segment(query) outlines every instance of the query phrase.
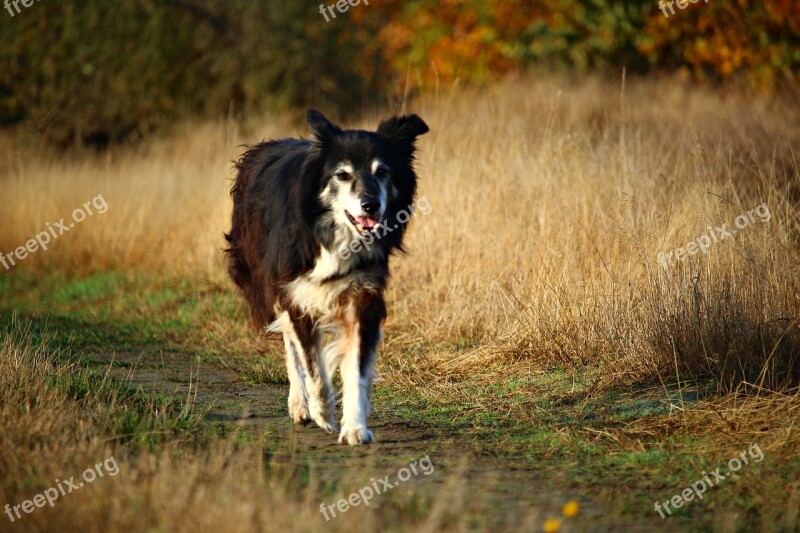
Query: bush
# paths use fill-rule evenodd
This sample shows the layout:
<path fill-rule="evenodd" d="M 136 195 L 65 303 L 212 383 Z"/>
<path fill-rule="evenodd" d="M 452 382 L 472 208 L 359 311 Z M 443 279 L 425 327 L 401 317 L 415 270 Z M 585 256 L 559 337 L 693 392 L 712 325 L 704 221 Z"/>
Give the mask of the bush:
<path fill-rule="evenodd" d="M 0 59 L 7 67 L 0 72 L 0 122 L 28 121 L 48 140 L 62 147 L 84 144 L 103 146 L 109 143 L 142 135 L 183 115 L 226 113 L 232 105 L 239 109 L 264 104 L 268 96 L 284 107 L 313 103 L 342 109 L 362 97 L 360 80 L 352 68 L 358 48 L 346 39 L 344 24 L 325 26 L 313 0 L 283 2 L 139 0 L 111 4 L 100 0 L 70 1 L 35 6 L 5 20 L 0 43 Z"/>
<path fill-rule="evenodd" d="M 720 82 L 739 80 L 763 90 L 796 85 L 800 59 L 800 6 L 787 0 L 697 2 L 665 18 L 657 3 L 632 0 L 547 0 L 535 3 L 528 0 L 389 0 L 358 5 L 327 23 L 319 11 L 319 0 L 266 1 L 234 0 L 132 0 L 114 5 L 98 0 L 67 0 L 59 3 L 35 4 L 13 17 L 3 17 L 0 50 L 0 123 L 27 122 L 53 144 L 64 147 L 85 144 L 100 146 L 141 135 L 183 116 L 228 114 L 229 109 L 247 110 L 268 105 L 282 109 L 311 105 L 324 107 L 342 118 L 386 98 L 406 99 L 410 88 L 424 90 L 461 81 L 478 85 L 542 65 L 579 72 L 628 68 L 629 73 L 682 70 L 698 79 Z"/>

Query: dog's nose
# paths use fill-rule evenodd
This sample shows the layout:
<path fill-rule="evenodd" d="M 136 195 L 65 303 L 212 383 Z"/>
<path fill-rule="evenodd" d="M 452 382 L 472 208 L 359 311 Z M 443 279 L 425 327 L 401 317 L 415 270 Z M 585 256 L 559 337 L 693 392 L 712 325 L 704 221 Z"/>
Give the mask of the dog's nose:
<path fill-rule="evenodd" d="M 373 198 L 363 198 L 361 204 L 361 206 L 364 212 L 371 215 L 376 213 L 380 209 L 381 203 L 377 201 Z"/>

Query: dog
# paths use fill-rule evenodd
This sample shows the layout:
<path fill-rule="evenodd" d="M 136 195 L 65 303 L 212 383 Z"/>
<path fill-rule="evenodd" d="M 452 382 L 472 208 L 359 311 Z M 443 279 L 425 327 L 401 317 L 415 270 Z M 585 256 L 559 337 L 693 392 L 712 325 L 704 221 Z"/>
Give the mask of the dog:
<path fill-rule="evenodd" d="M 282 333 L 289 382 L 288 411 L 295 424 L 313 422 L 329 433 L 336 432 L 335 398 L 330 378 L 339 367 L 343 389 L 340 444 L 368 444 L 375 438 L 367 426 L 376 355 L 387 310 L 383 295 L 389 273 L 389 257 L 402 249 L 402 243 L 417 188 L 417 176 L 414 168 L 417 137 L 430 130 L 418 115 L 395 116 L 379 123 L 376 131 L 343 130 L 315 109 L 308 109 L 307 120 L 312 135 L 309 140 L 290 138 L 259 143 L 249 148 L 236 164 L 237 174 L 231 192 L 233 200 L 232 228 L 227 234 L 226 269 L 248 304 L 252 325 L 269 333 Z"/>

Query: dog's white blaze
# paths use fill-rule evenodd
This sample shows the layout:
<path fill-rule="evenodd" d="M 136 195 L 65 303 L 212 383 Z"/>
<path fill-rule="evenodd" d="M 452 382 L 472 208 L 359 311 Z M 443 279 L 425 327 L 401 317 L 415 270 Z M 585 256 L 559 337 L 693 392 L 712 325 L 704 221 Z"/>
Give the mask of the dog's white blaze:
<path fill-rule="evenodd" d="M 365 215 L 362 208 L 362 199 L 359 195 L 353 194 L 352 188 L 345 182 L 340 184 L 335 195 L 332 195 L 331 183 L 321 192 L 320 199 L 324 205 L 328 205 L 337 224 L 349 227 L 350 234 L 359 238 L 360 236 L 357 230 L 348 219 L 345 211 L 354 217 Z M 373 215 L 381 222 L 388 204 L 388 184 L 390 180 L 379 178 L 380 192 L 379 196 L 380 206 L 379 212 Z M 370 169 L 373 176 L 381 168 L 390 173 L 391 168 L 380 159 L 373 159 L 370 165 Z M 349 161 L 342 161 L 335 168 L 334 175 L 340 172 L 346 172 L 354 175 L 355 169 Z M 392 192 L 395 196 L 399 193 L 392 183 Z M 351 179 L 360 179 L 356 177 Z"/>
<path fill-rule="evenodd" d="M 359 236 L 358 232 L 349 220 L 344 212 L 346 211 L 353 216 L 360 216 L 362 211 L 361 200 L 357 195 L 352 194 L 351 187 L 347 186 L 338 186 L 336 195 L 332 197 L 330 184 L 320 193 L 320 199 L 324 205 L 329 205 L 332 216 L 337 225 L 337 242 L 341 237 L 346 247 L 355 238 Z M 346 228 L 347 235 L 343 237 L 338 228 Z M 335 251 L 340 248 L 334 248 Z"/>
<path fill-rule="evenodd" d="M 350 187 L 340 187 L 337 195 L 331 204 L 332 209 L 335 214 L 337 222 L 341 225 L 345 224 L 349 227 L 350 239 L 354 235 L 358 235 L 357 231 L 344 213 L 346 211 L 355 217 L 362 215 L 361 198 L 357 195 L 355 195 L 351 192 Z"/>
<path fill-rule="evenodd" d="M 338 165 L 334 171 L 334 175 L 341 172 L 345 172 L 349 174 L 351 174 L 354 172 L 354 168 L 351 163 L 344 161 Z"/>

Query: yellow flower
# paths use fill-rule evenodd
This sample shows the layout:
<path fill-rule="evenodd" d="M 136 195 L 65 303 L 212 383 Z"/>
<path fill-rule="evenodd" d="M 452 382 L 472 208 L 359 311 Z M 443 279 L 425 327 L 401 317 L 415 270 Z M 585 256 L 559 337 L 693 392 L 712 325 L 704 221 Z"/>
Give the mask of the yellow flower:
<path fill-rule="evenodd" d="M 543 526 L 544 533 L 557 533 L 560 529 L 561 523 L 560 519 L 556 518 L 551 518 L 546 520 Z"/>
<path fill-rule="evenodd" d="M 580 506 L 578 502 L 574 500 L 570 500 L 564 505 L 562 509 L 562 513 L 565 517 L 570 518 L 577 516 L 580 510 Z"/>

